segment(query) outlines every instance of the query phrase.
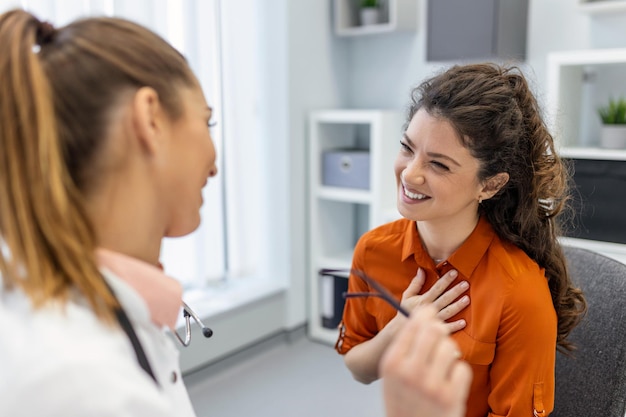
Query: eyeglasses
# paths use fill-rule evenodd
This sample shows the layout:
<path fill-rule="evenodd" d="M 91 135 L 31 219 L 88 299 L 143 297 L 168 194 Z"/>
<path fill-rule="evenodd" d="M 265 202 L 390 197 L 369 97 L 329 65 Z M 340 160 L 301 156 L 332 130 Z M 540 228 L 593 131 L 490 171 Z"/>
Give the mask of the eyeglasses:
<path fill-rule="evenodd" d="M 407 317 L 409 316 L 409 312 L 404 308 L 400 304 L 391 294 L 391 293 L 374 279 L 361 270 L 351 269 L 323 269 L 319 272 L 323 274 L 344 273 L 348 272 L 359 277 L 365 282 L 377 292 L 343 292 L 342 295 L 344 299 L 352 298 L 373 297 L 380 298 L 386 302 L 402 314 Z"/>
<path fill-rule="evenodd" d="M 213 331 L 209 328 L 204 325 L 196 313 L 184 302 L 182 302 L 183 312 L 183 316 L 185 319 L 186 324 L 185 333 L 185 339 L 183 340 L 180 336 L 177 331 L 174 330 L 174 333 L 179 342 L 186 348 L 190 343 L 191 337 L 191 327 L 190 318 L 193 318 L 196 323 L 201 327 L 203 336 L 207 338 L 213 336 Z"/>

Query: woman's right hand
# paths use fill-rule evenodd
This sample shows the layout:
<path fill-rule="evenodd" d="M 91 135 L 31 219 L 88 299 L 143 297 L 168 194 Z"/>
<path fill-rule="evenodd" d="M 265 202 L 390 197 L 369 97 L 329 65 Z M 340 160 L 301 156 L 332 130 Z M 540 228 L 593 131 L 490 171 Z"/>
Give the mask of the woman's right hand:
<path fill-rule="evenodd" d="M 469 289 L 469 284 L 466 280 L 461 282 L 449 289 L 448 288 L 458 275 L 457 270 L 450 270 L 445 274 L 427 291 L 423 294 L 419 294 L 425 282 L 425 273 L 423 269 L 419 268 L 417 274 L 403 293 L 401 304 L 407 311 L 412 311 L 419 306 L 432 304 L 436 309 L 438 318 L 445 322 L 448 329 L 451 333 L 461 330 L 466 326 L 466 322 L 462 319 L 450 322 L 446 321 L 470 305 L 470 300 L 467 294 L 459 298 L 461 295 Z"/>

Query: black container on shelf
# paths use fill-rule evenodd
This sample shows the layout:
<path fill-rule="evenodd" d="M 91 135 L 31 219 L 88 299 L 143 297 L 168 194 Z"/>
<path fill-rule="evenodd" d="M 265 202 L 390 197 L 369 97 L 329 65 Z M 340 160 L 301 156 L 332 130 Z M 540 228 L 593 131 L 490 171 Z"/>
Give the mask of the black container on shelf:
<path fill-rule="evenodd" d="M 336 329 L 341 321 L 343 313 L 345 302 L 342 294 L 348 290 L 348 272 L 343 272 L 319 270 L 320 290 L 320 308 L 321 324 L 323 328 Z"/>

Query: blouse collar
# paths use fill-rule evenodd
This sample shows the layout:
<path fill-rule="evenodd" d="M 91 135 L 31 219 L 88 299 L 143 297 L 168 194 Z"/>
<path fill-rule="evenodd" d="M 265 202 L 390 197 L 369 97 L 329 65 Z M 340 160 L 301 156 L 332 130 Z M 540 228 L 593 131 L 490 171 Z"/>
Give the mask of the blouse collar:
<path fill-rule="evenodd" d="M 103 248 L 98 248 L 96 252 L 97 261 L 100 266 L 108 269 L 137 292 L 146 303 L 153 323 L 160 327 L 165 326 L 173 330 L 175 328 L 182 303 L 182 285 L 176 280 L 166 275 L 161 268 L 135 258 Z"/>
<path fill-rule="evenodd" d="M 466 277 L 470 276 L 495 238 L 496 234 L 488 220 L 483 216 L 481 216 L 476 226 L 472 232 L 463 243 L 447 260 L 450 264 Z M 402 254 L 402 262 L 412 256 L 421 264 L 428 264 L 430 257 L 423 247 L 415 221 L 409 221 L 404 236 Z"/>

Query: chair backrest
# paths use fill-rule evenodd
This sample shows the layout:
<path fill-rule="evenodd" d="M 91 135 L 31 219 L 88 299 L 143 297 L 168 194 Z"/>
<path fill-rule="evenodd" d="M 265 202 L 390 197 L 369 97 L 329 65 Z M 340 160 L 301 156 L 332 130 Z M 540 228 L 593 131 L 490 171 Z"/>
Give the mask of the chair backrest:
<path fill-rule="evenodd" d="M 583 289 L 588 305 L 588 313 L 581 323 L 572 332 L 569 338 L 577 347 L 571 358 L 557 352 L 555 407 L 551 417 L 570 417 L 574 416 L 597 417 L 624 417 L 626 410 L 626 265 L 597 253 L 581 248 L 565 247 L 564 249 L 573 283 Z"/>

